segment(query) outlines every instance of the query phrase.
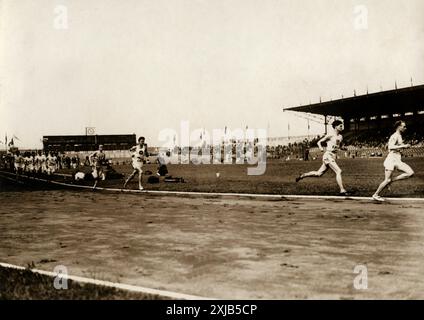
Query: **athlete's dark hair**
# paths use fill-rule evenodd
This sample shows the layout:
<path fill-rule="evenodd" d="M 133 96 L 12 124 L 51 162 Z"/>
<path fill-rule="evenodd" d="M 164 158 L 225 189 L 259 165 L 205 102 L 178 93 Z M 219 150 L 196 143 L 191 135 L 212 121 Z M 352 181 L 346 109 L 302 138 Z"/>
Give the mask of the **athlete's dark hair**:
<path fill-rule="evenodd" d="M 139 136 L 138 142 L 140 142 L 140 140 L 143 140 L 141 139 L 145 140 L 145 137 L 141 136 L 140 138 Z"/>
<path fill-rule="evenodd" d="M 399 121 L 396 121 L 394 125 L 394 129 L 397 130 L 399 126 L 403 123 L 405 123 L 405 121 L 401 120 L 397 120 Z"/>
<path fill-rule="evenodd" d="M 343 123 L 343 122 L 339 120 L 335 120 L 334 122 L 333 120 L 332 127 L 334 128 L 338 126 Z"/>

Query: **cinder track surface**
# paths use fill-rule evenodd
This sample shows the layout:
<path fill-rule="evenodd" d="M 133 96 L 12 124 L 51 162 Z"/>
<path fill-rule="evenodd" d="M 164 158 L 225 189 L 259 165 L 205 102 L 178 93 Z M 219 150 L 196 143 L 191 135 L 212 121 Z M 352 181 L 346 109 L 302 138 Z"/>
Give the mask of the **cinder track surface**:
<path fill-rule="evenodd" d="M 0 193 L 0 261 L 24 266 L 33 262 L 38 269 L 52 271 L 56 265 L 66 265 L 70 274 L 110 281 L 214 298 L 239 299 L 268 299 L 321 298 L 350 299 L 397 298 L 424 298 L 424 251 L 422 245 L 424 238 L 423 202 L 393 202 L 381 204 L 366 200 L 311 199 L 283 200 L 260 200 L 238 198 L 142 195 L 83 192 L 65 190 L 27 191 L 17 189 Z M 368 290 L 355 290 L 353 284 L 356 275 L 353 271 L 356 265 L 366 265 L 368 269 Z"/>

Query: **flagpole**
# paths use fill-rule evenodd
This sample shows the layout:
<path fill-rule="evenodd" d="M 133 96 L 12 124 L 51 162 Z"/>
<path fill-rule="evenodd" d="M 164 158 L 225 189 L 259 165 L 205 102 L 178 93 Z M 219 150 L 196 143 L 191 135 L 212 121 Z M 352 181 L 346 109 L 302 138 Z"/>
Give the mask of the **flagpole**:
<path fill-rule="evenodd" d="M 290 125 L 288 121 L 288 139 L 290 142 Z"/>
<path fill-rule="evenodd" d="M 310 125 L 309 118 L 307 119 L 308 133 L 308 139 L 310 139 Z"/>

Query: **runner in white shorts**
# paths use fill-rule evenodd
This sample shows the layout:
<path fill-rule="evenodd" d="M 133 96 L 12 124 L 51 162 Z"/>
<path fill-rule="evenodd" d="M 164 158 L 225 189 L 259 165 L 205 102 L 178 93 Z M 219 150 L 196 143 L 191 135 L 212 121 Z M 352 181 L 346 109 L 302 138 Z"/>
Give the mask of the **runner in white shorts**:
<path fill-rule="evenodd" d="M 343 121 L 336 120 L 331 124 L 334 129 L 334 133 L 326 136 L 318 141 L 318 145 L 321 151 L 324 151 L 324 148 L 322 147 L 322 143 L 326 142 L 327 146 L 322 159 L 323 163 L 317 171 L 313 171 L 306 173 L 301 174 L 296 178 L 296 182 L 308 177 L 320 177 L 330 168 L 335 172 L 336 176 L 336 180 L 340 189 L 340 195 L 346 196 L 348 194 L 346 190 L 343 185 L 342 178 L 342 171 L 336 162 L 337 151 L 339 150 L 341 143 L 343 139 L 341 133 L 344 129 Z"/>
<path fill-rule="evenodd" d="M 35 172 L 38 173 L 38 174 L 43 172 L 44 174 L 43 166 L 43 162 L 45 167 L 45 165 L 46 157 L 43 155 L 41 150 L 40 149 L 37 153 L 37 154 L 34 159 L 34 162 Z"/>
<path fill-rule="evenodd" d="M 30 156 L 28 152 L 25 152 L 24 155 L 24 172 L 27 173 L 29 172 L 30 164 L 30 160 L 31 162 Z"/>
<path fill-rule="evenodd" d="M 389 185 L 393 182 L 396 181 L 407 179 L 413 176 L 414 172 L 410 166 L 403 162 L 401 158 L 402 156 L 401 152 L 403 149 L 410 148 L 410 144 L 403 144 L 402 134 L 406 129 L 406 123 L 403 121 L 396 121 L 395 126 L 396 131 L 390 138 L 388 144 L 389 153 L 386 158 L 384 162 L 385 172 L 385 179 L 379 186 L 373 197 L 374 200 L 382 202 L 385 201 L 379 194 Z M 403 172 L 403 173 L 396 177 L 392 178 L 393 173 L 396 169 Z"/>
<path fill-rule="evenodd" d="M 29 154 L 29 161 L 28 172 L 33 173 L 35 172 L 35 153 L 33 152 Z"/>
<path fill-rule="evenodd" d="M 147 149 L 147 144 L 145 144 L 145 138 L 141 136 L 138 140 L 139 145 L 133 146 L 130 150 L 131 153 L 132 151 L 132 162 L 133 170 L 132 174 L 128 177 L 124 184 L 123 188 L 126 188 L 127 183 L 132 179 L 134 178 L 137 173 L 138 173 L 139 190 L 143 190 L 142 183 L 142 168 L 145 157 L 149 156 Z"/>
<path fill-rule="evenodd" d="M 103 171 L 103 167 L 105 163 L 106 159 L 106 156 L 103 150 L 103 145 L 99 145 L 99 149 L 91 154 L 89 157 L 90 162 L 92 167 L 92 174 L 95 181 L 94 186 L 93 184 L 93 189 L 96 188 L 99 179 L 105 180 L 105 175 Z"/>
<path fill-rule="evenodd" d="M 35 157 L 34 158 L 34 170 L 36 173 L 40 173 L 41 169 L 41 151 L 38 151 Z"/>
<path fill-rule="evenodd" d="M 50 175 L 54 174 L 56 172 L 57 166 L 57 157 L 51 152 L 49 152 L 47 158 L 46 157 L 47 170 L 47 174 Z"/>
<path fill-rule="evenodd" d="M 25 167 L 25 163 L 24 158 L 20 153 L 19 149 L 15 154 L 14 159 L 15 171 L 17 175 L 23 173 Z"/>
<path fill-rule="evenodd" d="M 47 169 L 47 155 L 49 155 L 45 152 L 46 153 L 42 153 L 41 156 L 40 160 L 41 162 L 41 173 L 46 174 L 48 170 Z"/>

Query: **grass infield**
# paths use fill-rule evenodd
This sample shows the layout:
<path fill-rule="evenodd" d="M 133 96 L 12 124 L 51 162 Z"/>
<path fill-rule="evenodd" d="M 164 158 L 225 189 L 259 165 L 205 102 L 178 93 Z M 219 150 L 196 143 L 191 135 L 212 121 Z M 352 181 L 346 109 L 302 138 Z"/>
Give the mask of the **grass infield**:
<path fill-rule="evenodd" d="M 290 161 L 286 162 L 273 160 L 268 162 L 265 174 L 258 176 L 248 176 L 247 171 L 248 165 L 168 165 L 169 174 L 175 177 L 183 177 L 186 183 L 167 183 L 162 180 L 157 184 L 151 184 L 147 183 L 148 176 L 144 176 L 143 186 L 148 190 L 186 191 L 201 192 L 236 193 L 279 194 L 306 195 L 337 195 L 339 191 L 335 178 L 335 174 L 329 169 L 325 175 L 319 178 L 309 178 L 296 183 L 295 178 L 302 172 L 317 170 L 321 164 L 321 160 L 307 161 Z M 356 159 L 341 159 L 337 162 L 343 171 L 343 179 L 345 187 L 355 196 L 371 196 L 375 191 L 384 178 L 383 158 L 374 158 L 368 159 L 358 158 Z M 415 172 L 415 176 L 410 179 L 394 183 L 389 190 L 385 190 L 382 195 L 390 197 L 424 197 L 424 158 L 407 158 L 403 160 L 410 165 Z M 100 187 L 122 188 L 123 178 L 98 182 Z M 131 165 L 115 166 L 115 170 L 128 176 L 132 171 Z M 143 170 L 156 173 L 156 165 L 144 165 Z M 136 177 L 126 186 L 131 189 L 137 189 L 138 185 Z M 61 173 L 70 173 L 72 170 L 62 170 Z M 84 171 L 89 172 L 91 168 L 84 168 Z M 93 182 L 85 182 L 87 186 Z"/>

